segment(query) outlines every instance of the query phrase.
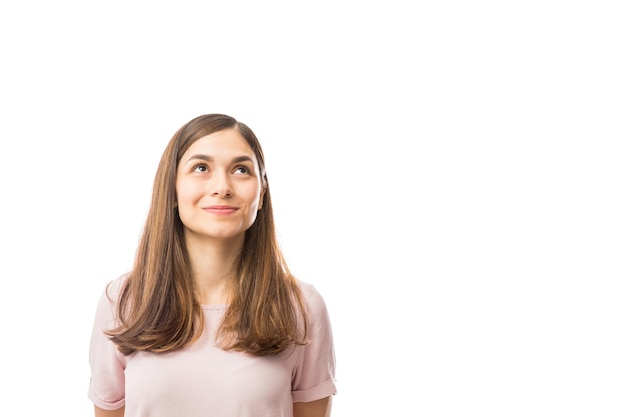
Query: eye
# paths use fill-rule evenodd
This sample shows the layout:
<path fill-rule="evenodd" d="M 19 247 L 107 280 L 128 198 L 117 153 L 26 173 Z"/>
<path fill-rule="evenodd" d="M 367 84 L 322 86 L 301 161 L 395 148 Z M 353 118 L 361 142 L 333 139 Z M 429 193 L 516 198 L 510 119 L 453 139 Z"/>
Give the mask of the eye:
<path fill-rule="evenodd" d="M 243 166 L 237 166 L 234 171 L 234 173 L 245 174 L 249 173 L 249 169 L 247 167 Z"/>
<path fill-rule="evenodd" d="M 206 172 L 208 171 L 208 167 L 206 165 L 202 164 L 199 164 L 193 167 L 193 172 Z"/>

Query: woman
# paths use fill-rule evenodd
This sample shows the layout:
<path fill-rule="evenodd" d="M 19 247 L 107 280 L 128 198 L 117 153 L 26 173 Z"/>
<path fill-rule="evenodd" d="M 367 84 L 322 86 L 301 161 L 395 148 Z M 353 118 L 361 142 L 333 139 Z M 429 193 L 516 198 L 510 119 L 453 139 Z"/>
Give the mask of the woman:
<path fill-rule="evenodd" d="M 157 169 L 151 204 L 132 270 L 108 284 L 98 304 L 90 348 L 91 381 L 88 396 L 94 403 L 96 417 L 111 416 L 183 417 L 188 416 L 264 416 L 326 417 L 330 415 L 332 397 L 336 391 L 334 376 L 334 352 L 331 327 L 324 300 L 314 287 L 295 278 L 289 271 L 277 242 L 271 202 L 262 149 L 254 133 L 244 124 L 226 115 L 208 114 L 193 119 L 179 129 L 168 144 Z"/>

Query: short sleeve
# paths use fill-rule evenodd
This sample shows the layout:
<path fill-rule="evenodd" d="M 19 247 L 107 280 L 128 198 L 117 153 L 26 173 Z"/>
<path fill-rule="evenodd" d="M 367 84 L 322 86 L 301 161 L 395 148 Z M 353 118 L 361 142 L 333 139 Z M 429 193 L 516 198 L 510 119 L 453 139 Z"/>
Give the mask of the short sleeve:
<path fill-rule="evenodd" d="M 120 279 L 111 282 L 103 292 L 98 302 L 92 332 L 89 354 L 89 361 L 91 372 L 88 397 L 96 406 L 106 410 L 113 410 L 122 407 L 125 403 L 125 382 L 124 373 L 126 362 L 125 358 L 119 351 L 114 343 L 103 332 L 115 326 L 115 302 L 119 293 Z"/>
<path fill-rule="evenodd" d="M 301 352 L 292 378 L 292 394 L 293 402 L 310 402 L 336 394 L 335 373 L 335 355 L 331 323 L 326 304 L 318 291 L 312 285 L 301 283 L 302 289 L 308 304 L 309 324 L 309 344 L 300 348 Z"/>

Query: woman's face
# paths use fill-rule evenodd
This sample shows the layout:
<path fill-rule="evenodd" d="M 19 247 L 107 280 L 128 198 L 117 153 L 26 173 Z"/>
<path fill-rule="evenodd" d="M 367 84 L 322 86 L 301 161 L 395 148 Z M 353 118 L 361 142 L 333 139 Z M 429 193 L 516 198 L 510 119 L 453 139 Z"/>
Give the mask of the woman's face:
<path fill-rule="evenodd" d="M 245 232 L 255 221 L 262 196 L 262 185 L 257 158 L 246 141 L 236 129 L 227 129 L 202 137 L 191 145 L 181 158 L 177 171 L 176 187 L 178 211 L 187 236 L 203 239 L 222 239 L 243 238 Z"/>

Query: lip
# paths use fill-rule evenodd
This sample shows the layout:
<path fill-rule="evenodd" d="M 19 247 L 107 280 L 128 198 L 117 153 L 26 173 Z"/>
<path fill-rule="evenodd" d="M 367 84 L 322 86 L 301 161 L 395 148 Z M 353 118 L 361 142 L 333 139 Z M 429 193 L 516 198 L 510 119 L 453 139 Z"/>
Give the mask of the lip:
<path fill-rule="evenodd" d="M 203 210 L 210 213 L 217 215 L 227 215 L 232 213 L 236 211 L 238 208 L 233 206 L 223 205 L 212 205 L 214 206 L 203 207 Z"/>

